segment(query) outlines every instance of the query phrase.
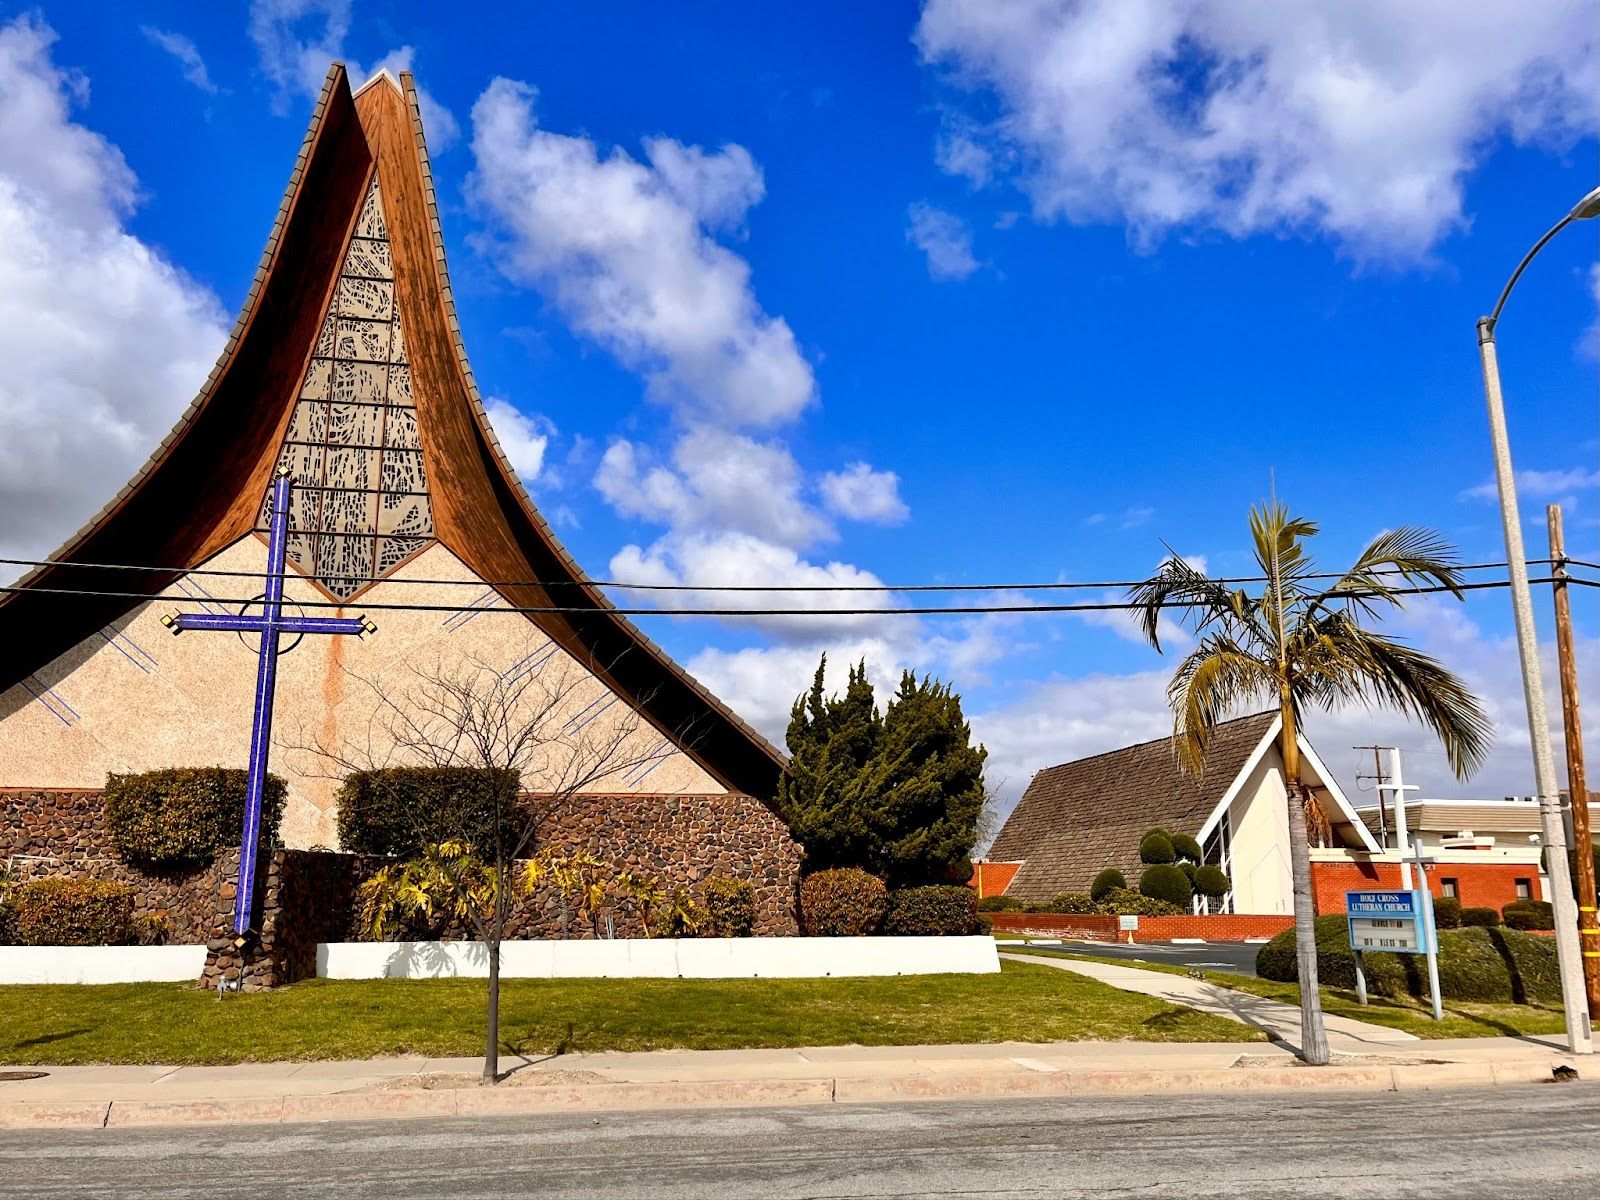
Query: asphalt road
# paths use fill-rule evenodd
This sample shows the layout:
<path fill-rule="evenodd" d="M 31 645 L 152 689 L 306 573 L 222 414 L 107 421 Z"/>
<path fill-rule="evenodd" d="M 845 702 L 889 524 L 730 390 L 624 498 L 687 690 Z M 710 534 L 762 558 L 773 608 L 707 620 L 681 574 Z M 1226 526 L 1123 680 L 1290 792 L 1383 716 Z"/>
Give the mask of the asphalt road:
<path fill-rule="evenodd" d="M 1030 950 L 1072 955 L 1082 955 L 1175 965 L 1254 976 L 1256 956 L 1261 944 L 1237 943 L 1177 944 L 1171 943 L 1138 943 L 1134 944 L 1066 942 L 1057 945 L 1045 944 L 1035 941 L 1030 944 Z"/>
<path fill-rule="evenodd" d="M 982 1196 L 988 1199 L 1130 1195 L 1191 1198 L 1322 1197 L 1448 1197 L 1452 1200 L 1590 1197 L 1600 1176 L 1600 1085 L 1586 1082 L 1447 1092 L 1063 1098 L 905 1105 L 848 1106 L 283 1126 L 0 1133 L 0 1197 L 207 1200 L 225 1197 L 455 1198 L 570 1197 L 705 1199 Z"/>

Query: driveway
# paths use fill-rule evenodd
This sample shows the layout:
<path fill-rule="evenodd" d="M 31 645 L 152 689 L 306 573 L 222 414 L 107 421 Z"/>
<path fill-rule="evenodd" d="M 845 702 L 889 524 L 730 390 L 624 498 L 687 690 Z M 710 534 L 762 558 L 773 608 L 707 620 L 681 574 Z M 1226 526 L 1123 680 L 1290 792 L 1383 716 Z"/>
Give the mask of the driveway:
<path fill-rule="evenodd" d="M 1120 944 L 1089 942 L 1056 942 L 1033 940 L 1028 945 L 1029 951 L 1078 956 L 1088 956 L 1187 967 L 1255 976 L 1255 957 L 1260 948 L 1260 943 L 1209 943 L 1203 944 L 1153 943 Z M 1007 943 L 1001 943 L 1001 950 L 1008 948 Z"/>

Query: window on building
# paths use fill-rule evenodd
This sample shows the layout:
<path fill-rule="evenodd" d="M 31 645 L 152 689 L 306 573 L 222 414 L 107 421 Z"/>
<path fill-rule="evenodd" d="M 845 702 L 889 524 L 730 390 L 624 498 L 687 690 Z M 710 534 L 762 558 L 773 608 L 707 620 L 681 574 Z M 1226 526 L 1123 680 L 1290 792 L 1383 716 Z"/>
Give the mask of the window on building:
<path fill-rule="evenodd" d="M 1454 878 L 1443 878 L 1441 881 L 1441 893 L 1443 897 L 1450 898 L 1459 898 L 1459 893 L 1458 880 Z"/>
<path fill-rule="evenodd" d="M 1520 900 L 1527 900 L 1532 898 L 1532 883 L 1531 879 L 1523 878 L 1519 878 L 1515 880 L 1516 897 Z"/>

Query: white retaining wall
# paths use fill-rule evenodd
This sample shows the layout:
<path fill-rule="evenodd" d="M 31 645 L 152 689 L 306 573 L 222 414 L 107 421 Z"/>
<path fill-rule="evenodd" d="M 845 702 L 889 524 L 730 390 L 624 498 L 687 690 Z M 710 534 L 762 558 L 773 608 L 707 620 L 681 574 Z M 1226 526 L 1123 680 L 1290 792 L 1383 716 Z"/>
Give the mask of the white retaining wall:
<path fill-rule="evenodd" d="M 138 946 L 0 946 L 0 984 L 44 984 L 67 983 L 100 984 L 136 982 L 194 982 L 199 978 L 206 961 L 207 948 L 203 945 Z"/>
<path fill-rule="evenodd" d="M 502 943 L 501 970 L 504 978 L 648 977 L 653 978 L 801 978 L 958 973 L 996 973 L 1001 969 L 992 936 L 960 937 L 881 937 L 569 940 L 507 941 Z M 323 943 L 317 947 L 317 975 L 326 978 L 481 978 L 487 976 L 487 953 L 481 942 Z"/>

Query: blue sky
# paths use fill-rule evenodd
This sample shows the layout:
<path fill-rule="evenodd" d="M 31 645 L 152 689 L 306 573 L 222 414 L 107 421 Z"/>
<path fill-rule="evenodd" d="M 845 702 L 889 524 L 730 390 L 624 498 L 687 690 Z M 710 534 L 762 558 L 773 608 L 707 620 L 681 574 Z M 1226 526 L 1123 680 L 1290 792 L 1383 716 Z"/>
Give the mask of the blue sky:
<path fill-rule="evenodd" d="M 459 6 L 261 0 L 250 6 L 0 6 L 0 219 L 18 221 L 62 273 L 15 260 L 1 359 L 0 547 L 45 553 L 109 497 L 190 400 L 245 293 L 328 60 L 411 67 L 422 89 L 457 299 L 477 379 L 535 497 L 593 576 L 689 582 L 1128 580 L 1149 573 L 1168 544 L 1222 572 L 1245 569 L 1245 510 L 1270 489 L 1321 522 L 1330 565 L 1395 523 L 1431 524 L 1477 561 L 1503 557 L 1494 504 L 1471 493 L 1490 477 L 1473 326 L 1526 246 L 1597 181 L 1595 0 L 1550 0 L 1514 14 L 1495 4 L 1048 3 L 1043 0 L 935 0 L 919 3 Z M 647 632 L 774 735 L 819 652 L 868 656 L 881 679 L 906 665 L 952 679 L 992 752 L 992 783 L 1013 796 L 1034 768 L 1163 732 L 1162 661 L 1113 620 L 817 616 L 794 622 L 646 618 Z M 1600 558 L 1595 228 L 1578 227 L 1554 242 L 1521 286 L 1500 332 L 1531 546 L 1542 545 L 1544 501 L 1566 502 L 1573 553 Z M 1507 600 L 1495 594 L 1463 606 L 1427 603 L 1396 627 L 1467 674 L 1489 700 L 1504 748 L 1479 782 L 1454 785 L 1426 736 L 1393 720 L 1339 713 L 1312 728 L 1329 763 L 1353 769 L 1352 742 L 1400 740 L 1428 791 L 1476 794 L 1528 790 Z M 1600 667 L 1600 627 L 1578 594 L 1584 663 Z"/>

